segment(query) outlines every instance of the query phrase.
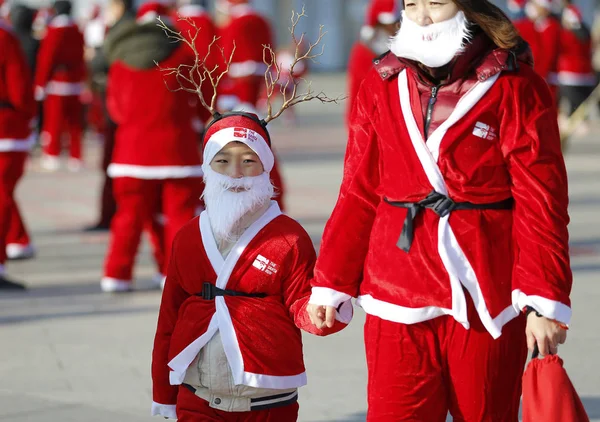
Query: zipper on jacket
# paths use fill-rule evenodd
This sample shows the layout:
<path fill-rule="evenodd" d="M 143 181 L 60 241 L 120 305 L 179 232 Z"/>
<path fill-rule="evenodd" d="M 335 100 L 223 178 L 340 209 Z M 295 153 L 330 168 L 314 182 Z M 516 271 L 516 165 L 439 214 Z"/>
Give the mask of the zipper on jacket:
<path fill-rule="evenodd" d="M 431 89 L 431 97 L 430 97 L 428 105 L 426 115 L 425 128 L 425 138 L 427 139 L 429 135 L 429 129 L 433 112 L 434 107 L 437 100 L 437 95 L 439 87 L 439 85 L 437 86 L 433 86 Z"/>

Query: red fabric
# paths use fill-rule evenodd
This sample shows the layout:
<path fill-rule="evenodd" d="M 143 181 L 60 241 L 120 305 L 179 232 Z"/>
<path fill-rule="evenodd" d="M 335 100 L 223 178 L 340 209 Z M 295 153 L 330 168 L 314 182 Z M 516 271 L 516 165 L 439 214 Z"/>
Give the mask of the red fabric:
<path fill-rule="evenodd" d="M 382 14 L 392 14 L 399 17 L 400 15 L 398 8 L 398 0 L 371 0 L 367 13 L 367 20 L 366 24 L 373 27 L 380 23 Z"/>
<path fill-rule="evenodd" d="M 514 197 L 515 205 L 512 211 L 455 211 L 448 217 L 458 242 L 474 270 L 488 310 L 493 319 L 510 306 L 512 291 L 519 290 L 527 295 L 537 295 L 568 307 L 572 280 L 568 250 L 567 176 L 562 155 L 555 111 L 546 83 L 522 62 L 516 71 L 504 71 L 483 98 L 460 120 L 447 131 L 440 148 L 437 162 L 451 198 L 458 202 L 488 203 Z M 329 288 L 353 296 L 364 295 L 407 308 L 435 306 L 452 309 L 452 294 L 447 272 L 438 253 L 438 215 L 427 209 L 415 220 L 414 240 L 410 253 L 405 253 L 396 246 L 408 210 L 387 205 L 383 200 L 416 202 L 424 199 L 433 189 L 412 145 L 400 106 L 397 73 L 406 67 L 413 113 L 422 132 L 423 115 L 416 68 L 400 62 L 392 55 L 387 55 L 396 67 L 384 61 L 387 76 L 383 78 L 375 71 L 371 72 L 363 84 L 349 124 L 350 132 L 340 196 L 326 227 L 315 273 L 314 286 Z M 466 75 L 454 75 L 466 85 L 476 78 L 486 79 L 508 67 L 506 61 L 511 57 L 505 50 L 495 50 L 484 55 Z M 475 135 L 474 128 L 479 121 L 495 130 L 496 136 L 488 140 Z M 456 89 L 456 83 L 440 88 L 440 98 L 457 99 L 444 91 Z M 443 109 L 454 105 L 435 104 Z"/>
<path fill-rule="evenodd" d="M 53 81 L 73 83 L 77 83 L 85 81 L 87 75 L 87 71 L 84 56 L 84 40 L 83 35 L 76 25 L 71 21 L 69 25 L 65 26 L 56 25 L 57 19 L 66 20 L 67 16 L 58 16 L 51 21 L 48 27 L 46 35 L 41 42 L 37 60 L 35 82 L 36 87 L 45 88 L 49 81 Z"/>
<path fill-rule="evenodd" d="M 159 16 L 168 17 L 169 15 L 169 11 L 168 7 L 160 2 L 156 1 L 151 1 L 146 3 L 145 3 L 139 7 L 136 14 L 136 18 L 139 19 L 143 18 L 145 15 L 150 13 L 155 14 Z"/>
<path fill-rule="evenodd" d="M 63 134 L 68 134 L 70 155 L 72 158 L 81 159 L 82 153 L 83 117 L 84 109 L 79 96 L 65 96 L 49 95 L 45 100 L 43 104 L 44 112 L 42 140 L 45 154 L 53 156 L 57 156 L 61 154 Z"/>
<path fill-rule="evenodd" d="M 348 88 L 347 111 L 347 120 L 350 118 L 351 112 L 358 94 L 359 88 L 362 82 L 373 67 L 373 61 L 376 57 L 376 54 L 366 45 L 362 42 L 357 42 L 353 47 L 350 56 L 348 66 Z"/>
<path fill-rule="evenodd" d="M 105 276 L 127 281 L 132 279 L 133 268 L 142 232 L 145 230 L 149 231 L 155 244 L 155 257 L 164 256 L 163 263 L 159 262 L 159 270 L 162 274 L 166 273 L 172 242 L 178 230 L 194 217 L 198 198 L 202 191 L 202 183 L 200 178 L 153 180 L 144 180 L 124 177 L 113 179 L 114 193 L 117 205 L 117 211 L 112 221 L 110 246 L 105 262 Z M 166 219 L 164 230 L 164 242 L 161 246 L 156 244 L 162 236 L 156 223 L 157 214 L 162 213 Z"/>
<path fill-rule="evenodd" d="M 368 376 L 368 407 L 367 422 L 414 421 L 443 422 L 449 410 L 454 421 L 506 422 L 518 420 L 521 389 L 521 378 L 527 355 L 525 331 L 525 318 L 521 316 L 506 325 L 502 337 L 495 341 L 487 332 L 477 317 L 472 318 L 472 327 L 467 331 L 449 315 L 413 325 L 399 324 L 368 315 L 364 329 Z M 469 314 L 476 314 L 472 303 L 469 299 Z"/>
<path fill-rule="evenodd" d="M 11 203 L 12 209 L 10 215 L 10 219 L 8 231 L 6 239 L 6 244 L 18 244 L 24 246 L 30 245 L 30 238 L 16 200 Z M 13 178 L 15 184 L 18 182 L 25 172 L 26 160 L 26 154 L 18 153 L 14 156 L 15 160 L 22 162 L 21 170 L 20 172 L 16 171 Z"/>
<path fill-rule="evenodd" d="M 238 75 L 234 75 L 235 72 L 231 72 L 221 89 L 223 94 L 231 94 L 237 96 L 242 103 L 246 103 L 256 106 L 259 99 L 261 90 L 264 86 L 264 73 L 266 69 L 263 60 L 263 45 L 273 46 L 274 42 L 271 27 L 267 20 L 252 10 L 247 13 L 232 17 L 228 24 L 219 31 L 220 38 L 219 43 L 224 52 L 224 57 L 230 58 L 235 44 L 235 51 L 232 62 L 233 67 L 244 63 L 252 67 L 248 71 Z M 223 61 L 220 66 L 224 66 Z"/>
<path fill-rule="evenodd" d="M 563 366 L 563 360 L 555 354 L 541 359 L 533 359 L 528 365 L 523 376 L 523 422 L 535 422 L 539 421 L 552 422 L 590 422 L 588 417 L 581 401 Z"/>
<path fill-rule="evenodd" d="M 534 63 L 534 70 L 543 78 L 547 80 L 551 75 L 557 71 L 558 61 L 560 51 L 562 27 L 560 23 L 554 18 L 550 17 L 542 24 L 536 23 L 527 19 L 521 20 L 516 26 L 521 35 L 530 46 L 533 53 Z"/>
<path fill-rule="evenodd" d="M 212 69 L 218 64 L 217 57 L 220 54 L 214 44 L 211 50 L 211 54 L 207 56 L 209 46 L 216 35 L 216 28 L 209 14 L 200 10 L 196 13 L 183 13 L 183 11 L 190 9 L 190 6 L 182 7 L 181 18 L 177 17 L 173 19 L 178 29 L 187 39 L 191 40 L 196 34 L 196 28 L 200 29 L 196 37 L 194 45 L 198 53 L 201 58 L 207 57 L 206 66 L 208 69 Z M 211 119 L 211 113 L 199 102 L 198 107 L 199 118 L 204 123 Z M 202 86 L 203 96 L 208 103 L 213 96 L 213 88 L 209 81 Z"/>
<path fill-rule="evenodd" d="M 223 129 L 230 128 L 236 128 L 238 127 L 252 130 L 261 135 L 268 144 L 270 139 L 264 127 L 255 120 L 241 115 L 232 115 L 221 119 L 212 124 L 204 136 L 204 147 L 214 134 Z"/>
<path fill-rule="evenodd" d="M 111 118 L 118 125 L 112 163 L 146 166 L 182 166 L 201 165 L 201 160 L 197 143 L 197 134 L 192 126 L 197 113 L 195 95 L 183 91 L 173 92 L 166 87 L 176 88 L 180 86 L 174 77 L 167 77 L 159 68 L 145 69 L 137 69 L 129 67 L 122 62 L 117 62 L 110 67 L 107 97 L 107 105 Z M 182 45 L 167 59 L 158 65 L 163 68 L 175 67 L 194 61 L 187 46 Z"/>
<path fill-rule="evenodd" d="M 589 75 L 594 73 L 592 62 L 592 40 L 589 36 L 584 39 L 580 39 L 574 31 L 564 28 L 562 29 L 560 37 L 560 54 L 557 67 L 558 72 L 569 72 L 584 75 Z"/>
<path fill-rule="evenodd" d="M 338 322 L 330 329 L 318 330 L 309 320 L 306 308 L 310 295 L 310 280 L 316 256 L 310 237 L 298 223 L 286 216 L 280 214 L 256 235 L 248 245 L 231 273 L 226 288 L 231 290 L 266 293 L 267 297 L 258 299 L 230 296 L 224 297 L 241 351 L 243 370 L 251 373 L 278 376 L 294 376 L 305 372 L 303 360 L 301 329 L 319 335 L 329 334 L 341 330 L 345 325 Z M 153 351 L 152 373 L 153 383 L 153 401 L 162 404 L 175 404 L 179 387 L 170 385 L 168 363 L 194 341 L 207 331 L 209 323 L 215 312 L 215 301 L 202 299 L 194 294 L 201 292 L 203 282 L 215 283 L 217 277 L 207 255 L 199 229 L 199 219 L 195 218 L 179 232 L 174 242 L 172 256 L 163 293 Z M 259 254 L 277 266 L 277 272 L 269 274 L 254 267 L 253 262 Z"/>
<path fill-rule="evenodd" d="M 299 403 L 277 408 L 264 410 L 245 412 L 227 412 L 211 408 L 208 402 L 198 397 L 184 387 L 180 387 L 177 399 L 177 416 L 179 422 L 196 422 L 200 421 L 205 422 L 294 422 L 298 419 Z"/>
<path fill-rule="evenodd" d="M 15 201 L 14 194 L 15 188 L 22 175 L 27 154 L 23 152 L 8 152 L 4 153 L 0 153 L 0 265 L 4 264 L 6 260 L 6 251 L 7 237 L 9 230 L 11 219 L 17 206 Z"/>
<path fill-rule="evenodd" d="M 30 70 L 18 40 L 10 30 L 0 22 L 0 60 L 0 103 L 6 103 L 6 106 L 0 106 L 0 139 L 26 140 L 31 132 L 29 123 L 36 113 L 36 105 L 34 100 Z"/>

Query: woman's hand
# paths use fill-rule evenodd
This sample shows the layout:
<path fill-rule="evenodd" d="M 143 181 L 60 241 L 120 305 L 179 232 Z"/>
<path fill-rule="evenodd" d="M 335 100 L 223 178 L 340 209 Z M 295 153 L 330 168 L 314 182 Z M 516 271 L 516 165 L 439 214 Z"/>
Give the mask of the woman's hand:
<path fill-rule="evenodd" d="M 312 304 L 308 304 L 307 309 L 310 319 L 313 325 L 320 329 L 327 327 L 329 328 L 333 327 L 335 320 L 336 312 L 336 308 L 332 306 L 324 306 Z"/>
<path fill-rule="evenodd" d="M 567 331 L 554 321 L 544 317 L 537 316 L 535 312 L 531 312 L 527 317 L 526 332 L 528 349 L 533 352 L 535 344 L 537 343 L 540 355 L 544 356 L 550 354 L 556 354 L 558 349 L 558 345 L 566 343 Z"/>

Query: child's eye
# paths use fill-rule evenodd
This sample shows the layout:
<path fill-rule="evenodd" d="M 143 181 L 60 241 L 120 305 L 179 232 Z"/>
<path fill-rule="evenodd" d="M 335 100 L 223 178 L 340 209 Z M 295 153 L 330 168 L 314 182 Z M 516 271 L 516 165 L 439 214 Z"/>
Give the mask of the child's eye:
<path fill-rule="evenodd" d="M 244 163 L 255 163 L 256 161 L 252 159 L 248 159 L 244 160 Z"/>
<path fill-rule="evenodd" d="M 218 159 L 220 160 L 216 160 L 216 163 L 223 164 L 227 164 L 227 160 L 223 159 Z"/>

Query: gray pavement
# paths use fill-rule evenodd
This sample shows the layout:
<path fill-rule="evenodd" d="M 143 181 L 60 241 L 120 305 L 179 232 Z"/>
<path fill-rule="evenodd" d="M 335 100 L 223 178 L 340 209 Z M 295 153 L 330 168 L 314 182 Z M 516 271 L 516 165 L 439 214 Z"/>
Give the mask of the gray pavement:
<path fill-rule="evenodd" d="M 150 355 L 161 293 L 151 289 L 151 278 L 155 271 L 146 242 L 141 250 L 136 270 L 138 291 L 133 294 L 114 296 L 101 294 L 99 284 L 108 235 L 104 234 L 84 234 L 79 229 L 95 219 L 100 178 L 96 166 L 99 155 L 98 144 L 88 140 L 86 152 L 87 169 L 78 174 L 41 172 L 36 156 L 18 190 L 19 200 L 39 251 L 36 260 L 10 263 L 8 269 L 11 275 L 26 281 L 31 289 L 26 293 L 1 294 L 0 299 L 0 422 L 150 421 Z M 600 364 L 597 357 L 600 349 L 599 311 L 600 299 L 600 225 L 597 219 L 600 209 L 600 123 L 593 123 L 591 134 L 575 140 L 567 158 L 571 187 L 571 233 L 575 279 L 572 297 L 574 314 L 568 342 L 561 350 L 566 367 L 592 418 L 600 422 Z M 344 106 L 313 104 L 299 107 L 299 125 L 293 126 L 282 121 L 273 123 L 272 134 L 282 160 L 289 191 L 288 213 L 301 221 L 312 236 L 317 246 L 325 223 L 335 203 L 341 177 L 345 138 L 342 113 Z M 343 421 L 365 421 L 366 374 L 362 338 L 363 312 L 357 309 L 352 325 L 338 335 L 323 339 L 305 336 L 305 354 L 310 384 L 301 390 L 301 422 Z M 331 75 L 315 77 L 316 88 L 324 87 L 332 96 L 343 91 L 344 77 Z"/>

